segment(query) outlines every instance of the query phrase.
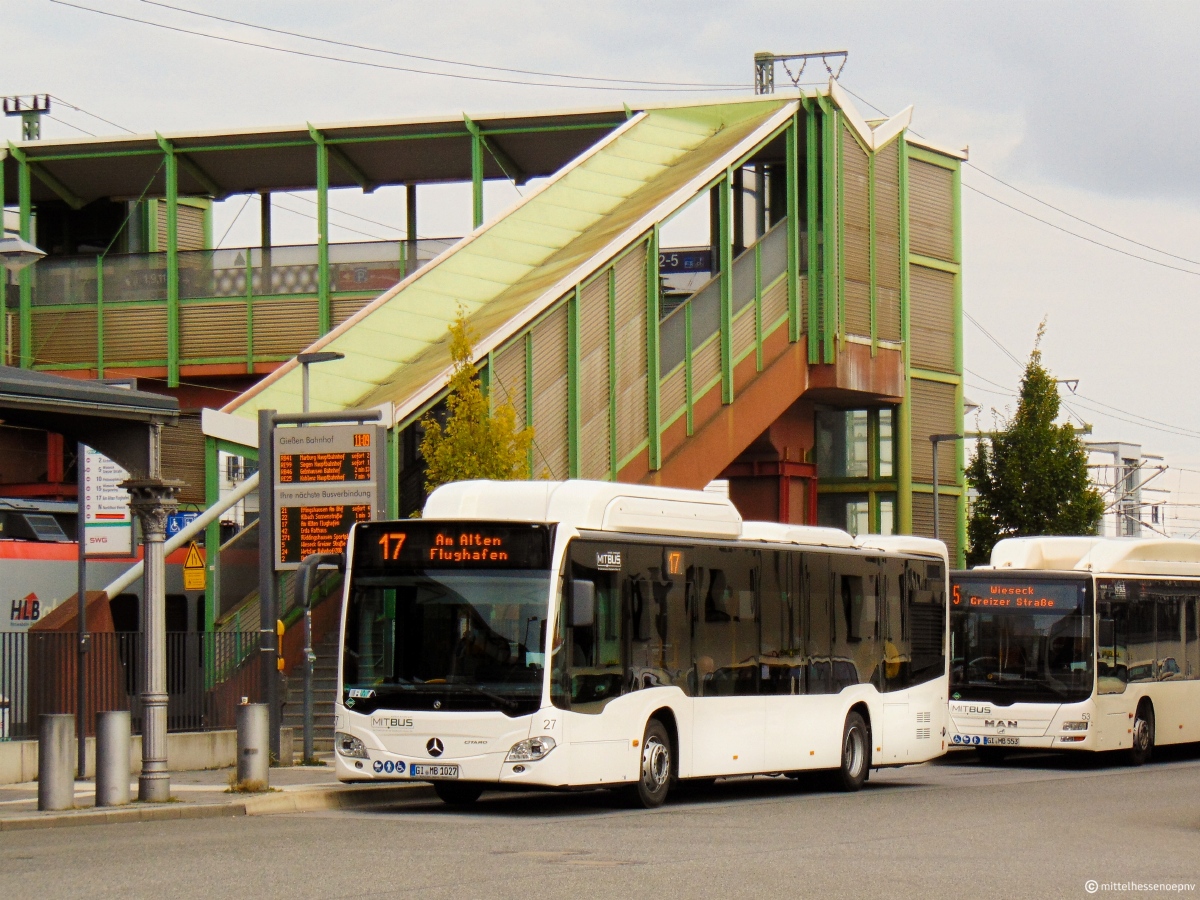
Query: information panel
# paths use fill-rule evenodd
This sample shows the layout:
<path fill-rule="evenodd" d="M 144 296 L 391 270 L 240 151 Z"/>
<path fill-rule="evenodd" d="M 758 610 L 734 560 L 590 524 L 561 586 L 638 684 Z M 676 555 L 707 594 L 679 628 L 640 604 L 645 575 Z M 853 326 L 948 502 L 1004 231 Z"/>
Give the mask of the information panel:
<path fill-rule="evenodd" d="M 274 492 L 277 527 L 275 559 L 276 569 L 295 569 L 304 558 L 313 553 L 338 553 L 343 551 L 350 528 L 357 523 L 382 518 L 384 501 L 380 485 L 385 430 L 375 425 L 340 425 L 275 428 L 274 434 Z"/>
<path fill-rule="evenodd" d="M 133 550 L 132 520 L 129 493 L 119 485 L 130 478 L 126 470 L 101 453 L 85 446 L 83 450 L 84 481 L 85 555 L 89 557 L 130 556 Z"/>

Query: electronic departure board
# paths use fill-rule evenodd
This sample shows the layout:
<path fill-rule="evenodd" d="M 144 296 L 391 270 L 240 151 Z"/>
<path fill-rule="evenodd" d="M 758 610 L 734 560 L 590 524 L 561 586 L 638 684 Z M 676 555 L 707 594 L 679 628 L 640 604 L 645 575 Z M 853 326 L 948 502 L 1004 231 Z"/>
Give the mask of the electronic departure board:
<path fill-rule="evenodd" d="M 374 425 L 331 425 L 304 427 L 276 427 L 274 434 L 274 491 L 277 528 L 276 543 L 276 569 L 295 569 L 309 553 L 342 553 L 351 527 L 356 523 L 381 518 L 383 495 L 380 484 L 384 429 Z"/>
<path fill-rule="evenodd" d="M 1059 612 L 1077 609 L 1086 597 L 1087 589 L 1086 582 L 1069 580 L 1018 580 L 1014 579 L 976 580 L 956 580 L 952 584 L 951 608 L 956 611 L 961 609 L 1004 612 Z"/>

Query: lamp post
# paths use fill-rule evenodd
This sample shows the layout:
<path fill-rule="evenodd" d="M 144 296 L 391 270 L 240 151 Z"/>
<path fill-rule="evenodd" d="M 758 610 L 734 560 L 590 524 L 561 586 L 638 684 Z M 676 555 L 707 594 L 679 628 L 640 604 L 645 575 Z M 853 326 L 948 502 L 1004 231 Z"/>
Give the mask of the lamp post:
<path fill-rule="evenodd" d="M 297 358 L 302 367 L 302 411 L 306 413 L 310 411 L 310 384 L 309 367 L 313 364 L 339 360 L 345 358 L 343 353 L 332 351 L 319 351 L 298 354 Z"/>
<path fill-rule="evenodd" d="M 933 495 L 933 536 L 935 540 L 940 539 L 939 529 L 938 472 L 938 445 L 942 442 L 963 440 L 964 435 L 956 433 L 930 434 L 932 451 L 933 475 L 932 479 Z"/>
<path fill-rule="evenodd" d="M 306 579 L 306 590 L 303 609 L 304 624 L 303 713 L 303 764 L 307 765 L 313 763 L 314 671 L 316 657 L 312 647 L 312 625 L 311 608 L 308 600 Z M 317 363 L 336 361 L 344 358 L 344 354 L 333 351 L 303 352 L 297 357 L 302 366 L 302 411 L 307 414 L 310 410 L 310 393 L 309 366 Z"/>
<path fill-rule="evenodd" d="M 0 266 L 16 273 L 41 259 L 46 255 L 44 251 L 30 243 L 19 238 L 12 237 L 0 240 Z"/>

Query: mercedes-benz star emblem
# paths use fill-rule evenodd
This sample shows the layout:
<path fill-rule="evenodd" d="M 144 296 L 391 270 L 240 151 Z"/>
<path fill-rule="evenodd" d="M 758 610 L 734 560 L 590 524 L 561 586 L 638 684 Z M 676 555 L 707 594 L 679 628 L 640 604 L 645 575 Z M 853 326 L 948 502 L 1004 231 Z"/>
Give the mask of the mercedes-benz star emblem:
<path fill-rule="evenodd" d="M 444 746 L 441 740 L 435 737 L 429 740 L 426 745 L 426 749 L 431 757 L 440 757 L 444 751 Z"/>

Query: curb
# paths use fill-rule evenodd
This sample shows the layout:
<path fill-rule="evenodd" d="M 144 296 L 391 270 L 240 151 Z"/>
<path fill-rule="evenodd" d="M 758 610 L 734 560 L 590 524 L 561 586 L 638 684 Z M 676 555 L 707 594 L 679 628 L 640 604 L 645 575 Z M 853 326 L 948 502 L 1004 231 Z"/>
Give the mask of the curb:
<path fill-rule="evenodd" d="M 364 809 L 389 805 L 400 800 L 417 788 L 429 788 L 423 784 L 403 784 L 371 789 L 343 786 L 262 794 L 230 802 L 189 804 L 185 803 L 158 804 L 139 808 L 127 807 L 66 811 L 55 814 L 33 814 L 0 819 L 0 832 L 136 822 L 243 817 L 342 809 Z"/>

